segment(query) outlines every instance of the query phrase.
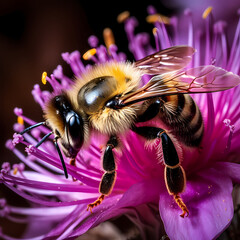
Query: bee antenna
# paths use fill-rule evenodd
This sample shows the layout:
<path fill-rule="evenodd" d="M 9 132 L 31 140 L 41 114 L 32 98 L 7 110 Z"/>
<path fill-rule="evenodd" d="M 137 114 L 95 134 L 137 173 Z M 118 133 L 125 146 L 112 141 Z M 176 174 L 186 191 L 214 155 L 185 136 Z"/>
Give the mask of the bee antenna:
<path fill-rule="evenodd" d="M 21 132 L 19 134 L 23 135 L 24 133 L 28 132 L 33 129 L 42 125 L 45 125 L 47 123 L 45 122 L 40 122 L 36 124 L 29 127 L 25 129 Z"/>
<path fill-rule="evenodd" d="M 37 148 L 44 142 L 45 142 L 50 135 L 54 133 L 52 132 L 50 132 L 44 136 L 36 145 L 35 147 Z"/>
<path fill-rule="evenodd" d="M 53 141 L 57 150 L 62 164 L 64 172 L 66 179 L 68 178 L 68 175 L 65 163 L 62 155 L 61 151 L 57 142 L 58 137 L 55 137 Z"/>

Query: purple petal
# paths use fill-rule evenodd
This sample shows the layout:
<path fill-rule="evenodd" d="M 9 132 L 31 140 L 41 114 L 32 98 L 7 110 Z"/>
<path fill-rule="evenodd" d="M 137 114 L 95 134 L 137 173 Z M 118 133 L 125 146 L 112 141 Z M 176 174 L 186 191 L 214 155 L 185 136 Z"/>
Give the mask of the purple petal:
<path fill-rule="evenodd" d="M 223 169 L 214 169 L 212 168 L 207 170 L 200 172 L 194 176 L 190 177 L 187 182 L 186 192 L 182 196 L 183 200 L 187 206 L 189 211 L 189 216 L 184 218 L 180 218 L 181 211 L 173 200 L 173 197 L 166 192 L 160 195 L 159 209 L 161 217 L 164 223 L 166 232 L 170 239 L 200 239 L 213 239 L 219 235 L 230 223 L 233 216 L 233 204 L 231 195 L 233 187 L 230 177 L 223 172 Z"/>
<path fill-rule="evenodd" d="M 224 162 L 220 162 L 222 163 L 216 163 L 216 169 L 219 169 L 217 170 L 222 171 L 224 168 L 224 173 L 228 175 L 232 180 L 235 184 L 236 183 L 240 184 L 240 165 L 236 163 Z"/>
<path fill-rule="evenodd" d="M 126 191 L 123 196 L 119 195 L 113 196 L 105 199 L 102 204 L 93 210 L 93 214 L 77 229 L 73 232 L 71 236 L 78 236 L 84 233 L 89 229 L 96 226 L 102 222 L 114 217 L 119 216 L 123 214 L 128 212 L 132 213 L 132 209 L 143 204 L 150 203 L 157 203 L 159 198 L 159 193 L 163 186 L 162 182 L 158 179 L 153 179 L 135 184 Z M 81 216 L 82 218 L 87 216 Z"/>

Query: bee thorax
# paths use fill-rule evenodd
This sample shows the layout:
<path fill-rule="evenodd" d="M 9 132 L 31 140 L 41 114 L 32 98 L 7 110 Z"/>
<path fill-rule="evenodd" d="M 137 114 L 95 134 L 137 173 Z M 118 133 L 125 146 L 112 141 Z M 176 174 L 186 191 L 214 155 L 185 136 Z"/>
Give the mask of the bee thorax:
<path fill-rule="evenodd" d="M 122 133 L 129 129 L 132 125 L 136 118 L 136 112 L 134 108 L 126 107 L 125 108 L 117 110 L 106 108 L 102 109 L 96 113 L 90 116 L 90 123 L 92 127 L 104 134 L 107 134 L 112 135 Z"/>

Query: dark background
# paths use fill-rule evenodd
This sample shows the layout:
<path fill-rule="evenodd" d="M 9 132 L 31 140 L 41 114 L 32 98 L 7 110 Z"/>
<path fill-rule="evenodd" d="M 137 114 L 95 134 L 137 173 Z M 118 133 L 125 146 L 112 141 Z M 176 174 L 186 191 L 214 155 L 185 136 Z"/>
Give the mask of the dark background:
<path fill-rule="evenodd" d="M 102 32 L 105 27 L 110 27 L 114 32 L 116 43 L 121 51 L 126 52 L 128 44 L 123 26 L 117 23 L 116 18 L 118 14 L 126 10 L 130 11 L 131 15 L 136 17 L 140 23 L 137 31 L 151 31 L 153 27 L 145 22 L 145 18 L 147 15 L 147 6 L 154 5 L 159 13 L 167 15 L 177 14 L 178 11 L 182 12 L 183 9 L 172 5 L 167 8 L 160 0 L 142 1 L 99 1 L 55 0 L 0 0 L 0 85 L 1 112 L 0 125 L 0 151 L 1 153 L 0 164 L 5 161 L 12 162 L 19 162 L 19 160 L 8 150 L 4 146 L 7 139 L 12 138 L 13 133 L 12 126 L 16 121 L 16 117 L 13 113 L 14 107 L 20 107 L 24 109 L 24 114 L 37 121 L 42 121 L 42 110 L 33 100 L 31 93 L 34 84 L 39 83 L 42 88 L 48 88 L 41 85 L 41 77 L 43 70 L 50 74 L 58 64 L 63 64 L 66 74 L 70 74 L 69 69 L 61 58 L 61 52 L 71 52 L 78 49 L 82 54 L 89 49 L 87 41 L 88 37 L 93 34 L 99 37 L 100 42 L 103 42 L 102 37 Z M 19 237 L 24 230 L 24 225 L 13 226 L 9 221 L 0 219 L 0 224 L 5 232 L 12 236 Z M 7 197 L 10 204 L 15 205 L 26 205 L 25 201 L 1 186 L 0 187 L 0 197 Z M 128 52 L 128 58 L 132 58 L 131 54 Z M 206 4 L 203 8 L 207 8 Z"/>

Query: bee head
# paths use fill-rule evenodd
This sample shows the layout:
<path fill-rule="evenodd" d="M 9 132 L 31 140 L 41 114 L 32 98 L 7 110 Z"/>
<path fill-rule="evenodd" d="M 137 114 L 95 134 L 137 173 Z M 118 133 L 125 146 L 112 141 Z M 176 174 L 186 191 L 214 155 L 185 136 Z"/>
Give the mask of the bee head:
<path fill-rule="evenodd" d="M 75 158 L 78 152 L 82 146 L 84 141 L 84 123 L 83 119 L 80 114 L 77 113 L 73 108 L 70 101 L 66 95 L 62 94 L 63 95 L 58 95 L 53 98 L 49 103 L 47 107 L 45 116 L 56 137 L 60 138 L 60 142 L 62 146 L 62 150 L 67 157 Z"/>

